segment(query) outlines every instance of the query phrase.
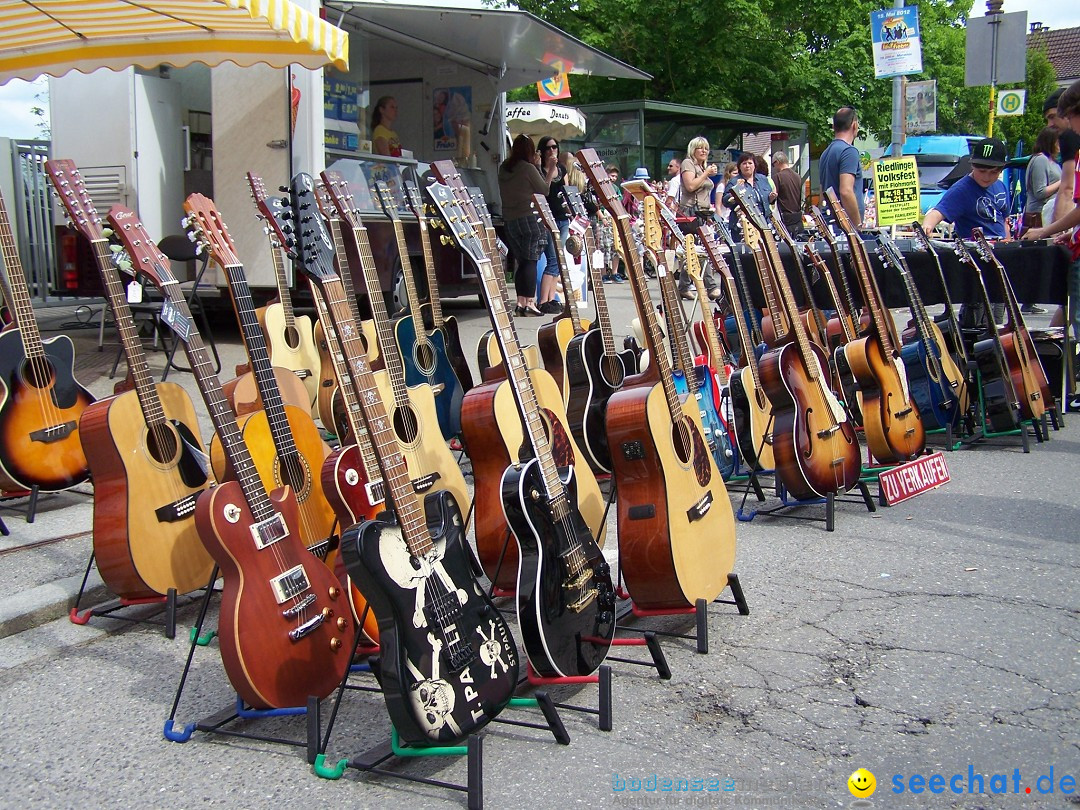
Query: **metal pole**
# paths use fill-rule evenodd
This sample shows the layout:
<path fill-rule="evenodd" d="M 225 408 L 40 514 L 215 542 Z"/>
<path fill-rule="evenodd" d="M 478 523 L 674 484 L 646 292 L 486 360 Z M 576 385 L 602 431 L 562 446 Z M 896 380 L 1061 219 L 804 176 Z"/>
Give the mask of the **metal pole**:
<path fill-rule="evenodd" d="M 987 136 L 992 138 L 995 117 L 996 101 L 996 83 L 998 36 L 999 27 L 1001 23 L 1000 15 L 1002 11 L 1003 0 L 986 0 L 987 14 L 991 28 L 991 52 L 990 89 Z"/>
<path fill-rule="evenodd" d="M 903 76 L 897 76 L 892 78 L 892 114 L 891 157 L 900 157 L 902 153 L 902 147 L 904 140 L 903 95 Z M 894 8 L 904 8 L 904 0 L 894 0 Z"/>

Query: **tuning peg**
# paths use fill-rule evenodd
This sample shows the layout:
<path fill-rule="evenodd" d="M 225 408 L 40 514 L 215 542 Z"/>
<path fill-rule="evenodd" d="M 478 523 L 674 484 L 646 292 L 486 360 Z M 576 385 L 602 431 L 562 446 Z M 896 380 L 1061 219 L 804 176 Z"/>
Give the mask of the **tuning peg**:
<path fill-rule="evenodd" d="M 119 245 L 109 245 L 109 249 L 114 255 L 119 254 L 123 252 L 123 247 Z"/>

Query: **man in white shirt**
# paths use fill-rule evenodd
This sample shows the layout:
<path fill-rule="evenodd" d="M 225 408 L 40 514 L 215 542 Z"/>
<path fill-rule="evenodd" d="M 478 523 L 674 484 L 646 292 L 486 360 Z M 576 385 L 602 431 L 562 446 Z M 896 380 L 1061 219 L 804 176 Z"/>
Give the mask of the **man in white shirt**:
<path fill-rule="evenodd" d="M 667 166 L 668 178 L 666 192 L 668 197 L 678 200 L 681 184 L 681 165 L 680 160 L 676 157 L 672 157 Z"/>

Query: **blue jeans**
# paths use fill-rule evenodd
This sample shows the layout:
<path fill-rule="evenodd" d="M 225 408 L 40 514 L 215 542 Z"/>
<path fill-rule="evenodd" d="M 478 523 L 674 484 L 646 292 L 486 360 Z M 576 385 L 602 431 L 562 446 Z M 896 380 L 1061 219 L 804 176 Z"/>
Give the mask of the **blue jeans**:
<path fill-rule="evenodd" d="M 549 232 L 549 237 L 543 254 L 537 266 L 536 295 L 539 299 L 542 275 L 557 276 L 560 274 L 555 242 L 553 237 Z M 565 244 L 569 231 L 569 221 L 557 221 L 560 233 L 559 242 L 560 247 Z"/>

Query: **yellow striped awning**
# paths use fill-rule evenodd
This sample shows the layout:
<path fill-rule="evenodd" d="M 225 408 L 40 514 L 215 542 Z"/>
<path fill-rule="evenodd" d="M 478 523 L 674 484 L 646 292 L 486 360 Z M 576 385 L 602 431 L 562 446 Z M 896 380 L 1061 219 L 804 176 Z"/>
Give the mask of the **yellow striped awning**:
<path fill-rule="evenodd" d="M 294 64 L 314 69 L 329 64 L 348 70 L 348 34 L 288 0 L 70 0 L 0 0 L 0 85 L 12 78 L 32 79 L 44 74 L 59 76 L 73 69 L 87 73 L 102 67 L 118 69 L 134 66 L 149 68 L 162 64 L 181 66 L 195 62 L 215 65 L 229 60 L 243 67 L 262 62 L 278 68 Z"/>

